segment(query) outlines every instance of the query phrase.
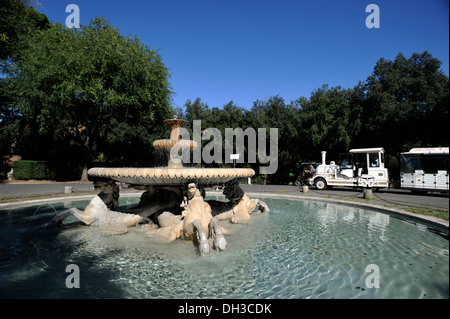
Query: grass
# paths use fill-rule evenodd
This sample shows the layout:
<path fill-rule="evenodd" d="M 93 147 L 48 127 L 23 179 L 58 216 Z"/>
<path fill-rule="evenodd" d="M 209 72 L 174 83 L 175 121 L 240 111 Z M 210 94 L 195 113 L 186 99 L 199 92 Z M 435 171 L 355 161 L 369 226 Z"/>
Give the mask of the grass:
<path fill-rule="evenodd" d="M 443 219 L 447 221 L 449 221 L 449 212 L 428 208 L 410 207 L 408 207 L 403 209 L 412 213 L 435 217 Z"/>
<path fill-rule="evenodd" d="M 434 208 L 413 207 L 409 206 L 410 207 L 405 207 L 402 205 L 393 205 L 395 206 L 409 212 L 421 215 L 430 216 L 440 218 L 444 220 L 449 221 L 449 212 L 447 211 Z M 376 198 L 367 198 L 361 197 L 353 196 L 350 198 L 342 198 L 342 197 L 339 199 L 346 200 L 367 201 L 376 200 Z M 394 206 L 388 204 L 384 204 L 385 207 L 390 208 Z"/>

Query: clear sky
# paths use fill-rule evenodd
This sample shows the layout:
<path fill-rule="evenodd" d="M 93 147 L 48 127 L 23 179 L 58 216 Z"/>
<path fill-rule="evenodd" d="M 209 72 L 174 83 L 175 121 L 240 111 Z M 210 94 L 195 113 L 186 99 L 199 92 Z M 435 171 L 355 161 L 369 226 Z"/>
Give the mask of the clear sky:
<path fill-rule="evenodd" d="M 401 52 L 408 58 L 414 52 L 429 51 L 433 56 L 443 62 L 442 71 L 449 76 L 449 0 L 443 0 L 226 0 L 38 0 L 42 4 L 37 9 L 48 16 L 51 21 L 65 23 L 67 15 L 65 11 L 67 4 L 79 5 L 81 25 L 87 24 L 96 16 L 104 17 L 124 35 L 135 34 L 149 47 L 158 50 L 171 73 L 171 83 L 175 92 L 174 105 L 182 107 L 187 99 L 200 98 L 211 107 L 221 107 L 232 99 L 239 107 L 250 108 L 256 99 L 266 99 L 274 95 L 280 95 L 287 103 L 302 96 L 310 98 L 311 92 L 325 84 L 334 87 L 352 88 L 371 74 L 376 63 L 382 57 L 392 60 Z M 368 4 L 377 4 L 380 11 L 380 28 L 366 28 L 366 18 L 372 13 L 365 10 Z"/>

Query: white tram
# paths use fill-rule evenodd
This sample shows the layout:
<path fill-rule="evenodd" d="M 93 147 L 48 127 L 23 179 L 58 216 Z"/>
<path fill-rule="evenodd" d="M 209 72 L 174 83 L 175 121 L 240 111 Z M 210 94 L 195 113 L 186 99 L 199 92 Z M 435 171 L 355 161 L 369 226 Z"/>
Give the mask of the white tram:
<path fill-rule="evenodd" d="M 449 191 L 449 147 L 434 147 L 430 148 L 412 148 L 409 152 L 401 153 L 400 162 L 400 180 L 402 189 L 408 189 L 414 192 L 426 192 L 430 191 L 448 193 Z"/>

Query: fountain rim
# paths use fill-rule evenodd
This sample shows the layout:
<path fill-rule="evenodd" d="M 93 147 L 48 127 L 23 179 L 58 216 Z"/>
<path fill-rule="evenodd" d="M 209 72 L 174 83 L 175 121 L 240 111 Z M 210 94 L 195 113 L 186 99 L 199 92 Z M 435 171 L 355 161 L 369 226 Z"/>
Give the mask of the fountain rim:
<path fill-rule="evenodd" d="M 449 231 L 449 222 L 441 218 L 413 213 L 403 209 L 369 203 L 353 201 L 348 199 L 328 198 L 316 196 L 305 196 L 300 192 L 297 194 L 277 194 L 254 191 L 246 191 L 247 196 L 252 197 L 257 196 L 263 198 L 275 198 L 291 200 L 303 200 L 317 202 L 324 202 L 345 205 L 354 206 L 382 212 L 411 219 L 424 224 L 427 224 Z M 49 196 L 41 199 L 25 199 L 18 202 L 0 203 L 0 210 L 11 209 L 60 202 L 71 202 L 80 200 L 90 200 L 97 195 L 92 194 L 86 195 L 74 195 L 76 194 L 59 197 L 53 197 Z M 134 191 L 130 193 L 125 192 L 120 194 L 120 197 L 137 197 L 141 196 L 143 191 Z M 219 195 L 224 196 L 223 194 L 212 191 L 206 191 L 206 196 L 215 196 Z"/>
<path fill-rule="evenodd" d="M 197 143 L 194 141 L 186 140 L 180 139 L 182 140 L 166 139 L 161 139 L 159 140 L 155 140 L 152 144 L 154 148 L 158 149 L 163 148 L 171 148 L 175 146 L 178 146 L 182 148 L 184 147 L 195 148 L 197 147 Z"/>
<path fill-rule="evenodd" d="M 256 172 L 250 168 L 208 168 L 186 167 L 177 168 L 165 167 L 140 168 L 132 167 L 114 167 L 110 168 L 102 167 L 94 167 L 88 170 L 88 176 L 92 178 L 106 178 L 125 183 L 136 185 L 183 185 L 191 182 L 195 182 L 201 185 L 219 183 L 224 183 L 235 178 L 252 177 Z"/>

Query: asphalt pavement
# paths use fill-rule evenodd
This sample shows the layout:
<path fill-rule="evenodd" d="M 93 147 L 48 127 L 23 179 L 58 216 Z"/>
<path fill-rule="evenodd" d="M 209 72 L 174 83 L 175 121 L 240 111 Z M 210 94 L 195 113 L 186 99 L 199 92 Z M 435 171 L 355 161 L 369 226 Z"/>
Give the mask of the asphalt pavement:
<path fill-rule="evenodd" d="M 47 195 L 55 194 L 64 193 L 66 187 L 72 187 L 72 192 L 76 193 L 81 192 L 94 192 L 93 183 L 69 182 L 65 183 L 51 182 L 11 182 L 9 181 L 7 182 L 0 183 L 0 198 L 12 198 L 28 196 Z"/>

